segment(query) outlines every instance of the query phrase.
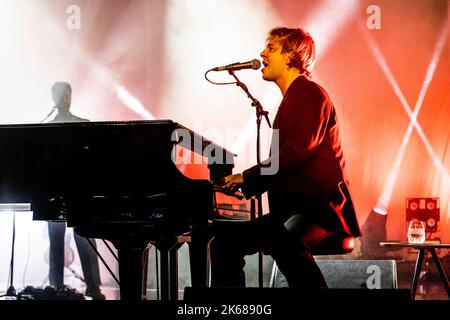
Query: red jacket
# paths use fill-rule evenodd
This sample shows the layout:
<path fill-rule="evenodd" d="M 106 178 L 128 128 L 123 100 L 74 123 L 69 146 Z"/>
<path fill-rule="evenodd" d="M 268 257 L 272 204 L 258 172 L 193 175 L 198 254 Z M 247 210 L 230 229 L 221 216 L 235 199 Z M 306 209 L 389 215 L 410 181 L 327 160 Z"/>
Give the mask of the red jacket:
<path fill-rule="evenodd" d="M 303 76 L 299 76 L 289 87 L 279 107 L 273 126 L 274 130 L 278 130 L 279 138 L 278 149 L 275 143 L 276 139 L 272 140 L 271 156 L 260 165 L 254 166 L 244 171 L 243 175 L 244 181 L 243 191 L 246 197 L 268 191 L 270 211 L 279 216 L 281 220 L 286 220 L 293 213 L 300 211 L 309 215 L 320 224 L 324 221 L 325 227 L 331 231 L 343 231 L 356 237 L 361 235 L 360 229 L 344 176 L 345 163 L 341 146 L 335 108 L 326 91 L 319 85 Z M 265 169 L 278 162 L 279 166 L 275 174 L 261 174 Z"/>

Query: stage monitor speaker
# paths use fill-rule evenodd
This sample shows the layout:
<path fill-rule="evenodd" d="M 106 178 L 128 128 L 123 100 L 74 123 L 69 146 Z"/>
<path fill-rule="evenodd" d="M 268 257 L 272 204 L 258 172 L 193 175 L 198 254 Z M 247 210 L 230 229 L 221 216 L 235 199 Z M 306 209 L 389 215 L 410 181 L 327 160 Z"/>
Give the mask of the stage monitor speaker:
<path fill-rule="evenodd" d="M 383 302 L 382 306 L 386 307 L 386 303 L 396 303 L 399 301 L 410 301 L 410 295 L 409 289 L 398 289 L 394 290 L 390 289 L 369 290 L 359 289 L 289 288 L 235 288 L 231 287 L 225 288 L 201 288 L 185 287 L 183 300 L 188 305 L 213 303 L 221 306 L 228 305 L 260 305 L 276 306 L 278 310 L 286 308 L 293 309 L 297 312 L 301 309 L 304 313 L 305 308 L 310 308 L 317 305 L 319 308 L 323 308 L 324 304 L 330 309 L 324 308 L 330 311 L 336 316 L 336 312 L 342 308 L 346 308 L 350 305 L 354 307 L 356 302 L 362 305 L 368 302 L 367 308 L 372 308 L 378 306 L 375 302 Z M 324 310 L 318 309 L 322 315 Z M 392 307 L 398 307 L 401 305 L 396 304 Z M 335 310 L 334 306 L 341 307 Z M 292 318 L 292 312 L 291 315 L 288 319 Z"/>
<path fill-rule="evenodd" d="M 396 264 L 395 260 L 316 260 L 317 263 L 323 274 L 329 288 L 344 289 L 398 289 Z M 286 279 L 279 269 L 274 261 L 270 283 L 270 287 L 279 288 L 288 287 Z"/>

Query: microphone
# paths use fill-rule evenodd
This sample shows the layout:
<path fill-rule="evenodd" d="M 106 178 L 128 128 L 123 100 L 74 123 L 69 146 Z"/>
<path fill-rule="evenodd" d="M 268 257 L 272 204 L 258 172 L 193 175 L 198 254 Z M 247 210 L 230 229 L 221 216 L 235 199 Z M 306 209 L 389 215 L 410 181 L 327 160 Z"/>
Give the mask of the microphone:
<path fill-rule="evenodd" d="M 44 119 L 40 121 L 40 123 L 44 123 L 57 109 L 57 106 L 53 106 L 52 110 L 50 111 Z"/>
<path fill-rule="evenodd" d="M 216 68 L 211 69 L 211 71 L 228 71 L 232 70 L 251 69 L 258 70 L 261 66 L 261 62 L 257 59 L 253 59 L 253 60 L 246 62 L 241 63 L 239 62 L 231 64 L 224 66 L 214 67 Z"/>

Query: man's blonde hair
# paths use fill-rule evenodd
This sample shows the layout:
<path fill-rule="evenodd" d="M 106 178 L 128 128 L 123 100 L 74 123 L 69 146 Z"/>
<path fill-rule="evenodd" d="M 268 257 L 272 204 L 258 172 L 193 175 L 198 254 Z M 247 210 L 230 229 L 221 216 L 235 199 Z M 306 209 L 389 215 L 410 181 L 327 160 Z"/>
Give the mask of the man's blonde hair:
<path fill-rule="evenodd" d="M 298 69 L 303 74 L 310 78 L 312 69 L 314 65 L 315 57 L 315 43 L 310 34 L 299 28 L 278 27 L 271 30 L 267 38 L 267 42 L 276 39 L 282 48 L 282 53 L 291 53 L 291 60 L 288 66 Z"/>

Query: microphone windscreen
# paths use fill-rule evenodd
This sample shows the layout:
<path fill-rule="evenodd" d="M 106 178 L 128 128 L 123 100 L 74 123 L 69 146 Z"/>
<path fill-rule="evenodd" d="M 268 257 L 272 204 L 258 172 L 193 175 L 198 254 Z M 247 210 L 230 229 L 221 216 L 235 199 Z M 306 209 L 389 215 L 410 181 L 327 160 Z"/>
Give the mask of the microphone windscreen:
<path fill-rule="evenodd" d="M 261 62 L 257 59 L 253 59 L 252 62 L 252 69 L 257 70 L 261 67 Z"/>

